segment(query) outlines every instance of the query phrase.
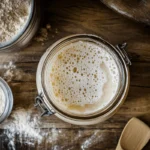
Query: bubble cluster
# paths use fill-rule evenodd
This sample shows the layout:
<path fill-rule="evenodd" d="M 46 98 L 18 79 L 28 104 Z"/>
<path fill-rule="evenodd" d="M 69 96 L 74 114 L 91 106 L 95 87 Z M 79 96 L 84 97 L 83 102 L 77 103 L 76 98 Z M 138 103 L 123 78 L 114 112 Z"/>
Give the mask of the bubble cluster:
<path fill-rule="evenodd" d="M 119 74 L 117 65 L 110 53 L 106 51 L 105 45 L 96 45 L 96 44 L 84 41 L 79 41 L 68 45 L 61 49 L 55 56 L 51 62 L 49 70 L 50 70 L 50 75 L 49 80 L 50 88 L 53 89 L 54 96 L 58 103 L 67 107 L 74 105 L 84 107 L 87 105 L 91 105 L 101 101 L 101 105 L 105 106 L 111 100 L 115 93 L 113 93 L 117 90 L 119 79 Z M 104 96 L 110 94 L 109 99 Z M 107 93 L 105 87 L 109 88 Z"/>

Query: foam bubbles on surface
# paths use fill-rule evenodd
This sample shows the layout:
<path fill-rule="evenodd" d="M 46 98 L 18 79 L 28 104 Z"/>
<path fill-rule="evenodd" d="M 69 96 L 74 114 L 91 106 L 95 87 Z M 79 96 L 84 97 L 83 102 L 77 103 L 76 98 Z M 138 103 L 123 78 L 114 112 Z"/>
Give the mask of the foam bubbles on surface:
<path fill-rule="evenodd" d="M 49 65 L 49 75 L 48 80 L 49 86 L 48 88 L 53 90 L 53 95 L 55 98 L 55 103 L 64 109 L 73 113 L 77 113 L 82 112 L 86 114 L 91 113 L 97 110 L 104 108 L 112 99 L 116 93 L 118 87 L 119 79 L 119 73 L 117 65 L 110 53 L 106 51 L 106 47 L 103 45 L 99 45 L 92 43 L 83 41 L 79 41 L 68 45 L 61 49 L 53 58 Z"/>

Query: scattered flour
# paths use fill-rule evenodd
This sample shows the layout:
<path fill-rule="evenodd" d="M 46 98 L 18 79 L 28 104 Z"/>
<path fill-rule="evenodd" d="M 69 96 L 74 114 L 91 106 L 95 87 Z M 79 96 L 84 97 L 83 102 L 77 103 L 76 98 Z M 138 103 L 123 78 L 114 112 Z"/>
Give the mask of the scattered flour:
<path fill-rule="evenodd" d="M 41 44 L 44 45 L 44 41 L 45 43 L 48 39 L 48 34 L 51 29 L 51 25 L 49 24 L 47 24 L 46 27 L 41 28 L 38 35 L 34 38 L 35 41 L 43 43 Z"/>
<path fill-rule="evenodd" d="M 4 74 L 4 79 L 8 81 L 6 82 L 10 82 L 14 76 L 14 71 L 16 68 L 16 67 L 13 62 L 9 62 L 8 65 L 4 65 L 4 69 L 6 70 Z"/>
<path fill-rule="evenodd" d="M 32 77 L 29 73 L 25 73 L 22 69 L 16 67 L 15 63 L 11 61 L 7 63 L 0 64 L 0 76 L 4 78 L 7 82 L 11 82 L 13 80 L 18 81 L 24 79 L 28 80 L 32 79 Z"/>
<path fill-rule="evenodd" d="M 1 75 L 7 82 L 10 82 L 13 78 L 15 75 L 16 66 L 11 60 L 10 62 L 3 64 L 0 65 Z"/>
<path fill-rule="evenodd" d="M 39 31 L 38 35 L 34 38 L 35 41 L 41 43 L 42 46 L 45 45 L 45 42 L 48 41 L 49 37 L 54 38 L 55 36 L 53 35 L 58 34 L 58 29 L 57 28 L 52 30 L 52 28 L 50 24 L 46 24 L 46 26 L 41 28 Z M 51 34 L 51 36 L 48 35 Z"/>
<path fill-rule="evenodd" d="M 95 145 L 100 142 L 103 141 L 103 138 L 99 130 L 97 131 L 96 131 L 82 143 L 81 144 L 81 149 L 84 150 L 90 148 L 94 145 Z"/>
<path fill-rule="evenodd" d="M 11 122 L 7 122 L 7 121 L 3 124 L 2 125 L 4 129 L 8 129 L 5 131 L 5 135 L 6 133 L 10 138 L 16 140 L 14 139 L 16 134 L 18 134 L 20 138 L 20 142 L 22 143 L 23 141 L 22 137 L 26 138 L 29 137 L 33 139 L 35 139 L 38 141 L 36 142 L 41 142 L 42 138 L 42 136 L 40 134 L 40 130 L 38 129 L 33 129 L 37 127 L 38 127 L 39 123 L 37 118 L 39 117 L 37 116 L 31 117 L 31 112 L 30 110 L 26 110 L 21 108 L 13 112 L 13 114 L 11 116 L 12 120 Z"/>
<path fill-rule="evenodd" d="M 27 109 L 21 108 L 17 108 L 12 114 L 9 119 L 4 122 L 0 125 L 0 128 L 6 129 L 4 130 L 4 134 L 8 137 L 9 141 L 8 145 L 11 147 L 13 147 L 15 150 L 15 143 L 18 142 L 22 144 L 33 145 L 38 145 L 45 141 L 45 143 L 52 143 L 57 140 L 60 132 L 60 130 L 57 130 L 54 126 L 49 132 L 45 131 L 43 131 L 40 127 L 42 123 L 40 120 L 40 116 L 38 113 L 34 114 L 32 108 Z M 17 137 L 18 141 L 16 141 L 16 137 Z"/>
<path fill-rule="evenodd" d="M 16 150 L 16 143 L 20 143 L 21 145 L 25 145 L 36 148 L 44 147 L 44 149 L 58 150 L 65 149 L 67 150 L 82 149 L 82 150 L 91 148 L 95 145 L 103 141 L 103 137 L 100 130 L 92 131 L 90 130 L 87 138 L 87 130 L 76 130 L 72 129 L 70 130 L 63 128 L 65 129 L 57 129 L 55 125 L 51 125 L 54 126 L 48 129 L 43 129 L 42 127 L 42 123 L 40 115 L 37 113 L 31 108 L 26 109 L 22 108 L 19 108 L 15 110 L 14 111 L 8 120 L 7 120 L 0 125 L 0 128 L 6 129 L 4 131 L 4 135 L 6 135 L 8 139 L 9 142 L 7 143 L 9 148 L 10 147 L 12 150 Z"/>

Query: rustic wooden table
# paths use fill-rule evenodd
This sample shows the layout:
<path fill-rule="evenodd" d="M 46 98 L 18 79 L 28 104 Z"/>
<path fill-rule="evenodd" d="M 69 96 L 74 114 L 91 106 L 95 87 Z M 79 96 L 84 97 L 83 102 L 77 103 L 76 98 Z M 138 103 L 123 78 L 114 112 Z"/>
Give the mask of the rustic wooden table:
<path fill-rule="evenodd" d="M 128 44 L 127 50 L 132 59 L 132 66 L 130 67 L 131 75 L 131 84 L 128 96 L 125 102 L 118 112 L 111 119 L 93 126 L 77 126 L 66 123 L 54 116 L 42 118 L 43 124 L 42 128 L 50 128 L 54 126 L 59 129 L 59 128 L 70 138 L 66 138 L 65 144 L 58 141 L 46 147 L 44 145 L 34 146 L 23 145 L 16 143 L 17 150 L 35 150 L 33 149 L 49 150 L 54 149 L 54 145 L 59 145 L 55 148 L 65 150 L 69 149 L 76 150 L 82 149 L 81 145 L 87 139 L 97 132 L 99 136 L 92 137 L 96 138 L 95 142 L 89 144 L 85 149 L 92 150 L 114 150 L 117 144 L 120 135 L 123 128 L 129 119 L 135 115 L 150 125 L 150 28 L 142 24 L 139 24 L 131 20 L 125 18 L 109 9 L 98 0 L 63 0 L 59 1 L 53 0 L 45 0 L 42 4 L 43 18 L 42 25 L 44 28 L 47 24 L 51 24 L 52 28 L 48 35 L 48 39 L 44 45 L 34 40 L 30 44 L 27 48 L 11 52 L 0 52 L 0 63 L 6 64 L 12 60 L 16 66 L 15 71 L 19 71 L 19 76 L 17 74 L 8 82 L 14 94 L 14 108 L 21 107 L 28 108 L 29 105 L 33 105 L 35 97 L 37 93 L 36 84 L 36 78 L 35 78 L 37 66 L 40 59 L 47 47 L 59 39 L 65 36 L 76 33 L 89 33 L 99 35 L 114 45 L 120 43 L 127 42 Z M 83 135 L 75 139 L 73 138 L 80 131 Z M 150 143 L 143 149 L 146 150 L 150 150 Z M 4 76 L 3 70 L 0 76 Z"/>

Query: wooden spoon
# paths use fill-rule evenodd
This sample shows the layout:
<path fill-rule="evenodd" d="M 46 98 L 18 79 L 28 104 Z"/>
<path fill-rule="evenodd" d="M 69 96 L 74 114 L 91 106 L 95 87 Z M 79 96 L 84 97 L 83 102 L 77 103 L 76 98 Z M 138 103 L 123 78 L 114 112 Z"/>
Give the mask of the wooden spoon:
<path fill-rule="evenodd" d="M 116 150 L 141 150 L 147 143 L 150 139 L 150 128 L 143 122 L 136 118 L 132 118 L 132 120 L 131 118 L 125 127 L 122 133 L 117 146 Z"/>

